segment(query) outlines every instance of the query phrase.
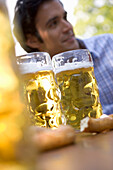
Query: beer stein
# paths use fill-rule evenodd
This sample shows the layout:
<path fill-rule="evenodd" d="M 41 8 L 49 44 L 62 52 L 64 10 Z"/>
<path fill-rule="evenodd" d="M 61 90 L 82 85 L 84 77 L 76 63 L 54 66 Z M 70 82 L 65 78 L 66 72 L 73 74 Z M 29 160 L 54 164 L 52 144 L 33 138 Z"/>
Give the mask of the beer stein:
<path fill-rule="evenodd" d="M 55 81 L 54 72 L 53 72 L 51 59 L 48 53 L 44 52 L 32 52 L 34 53 L 29 53 L 25 55 L 17 57 L 17 64 L 18 64 L 21 75 L 21 79 L 22 87 L 26 105 L 28 110 L 29 110 L 29 115 L 31 120 L 31 124 L 43 127 L 51 128 L 55 128 L 59 126 L 59 125 L 63 123 L 63 120 L 61 115 L 60 102 L 60 91 Z"/>
<path fill-rule="evenodd" d="M 80 120 L 87 116 L 91 117 L 98 118 L 100 117 L 102 113 L 102 109 L 101 104 L 99 98 L 99 92 L 96 80 L 94 74 L 94 70 L 92 57 L 90 53 L 87 49 L 82 49 L 84 50 L 74 50 L 61 53 L 56 55 L 52 57 L 52 62 L 57 79 L 58 84 L 61 92 L 61 98 L 62 110 L 65 115 L 67 124 L 69 124 L 79 130 L 80 128 Z"/>

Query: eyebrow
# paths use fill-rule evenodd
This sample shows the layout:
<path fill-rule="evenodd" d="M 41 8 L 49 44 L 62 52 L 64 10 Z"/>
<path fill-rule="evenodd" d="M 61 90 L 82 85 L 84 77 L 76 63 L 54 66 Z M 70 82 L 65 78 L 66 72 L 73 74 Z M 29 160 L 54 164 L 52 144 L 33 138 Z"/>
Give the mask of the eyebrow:
<path fill-rule="evenodd" d="M 48 24 L 50 23 L 57 19 L 59 17 L 57 16 L 56 16 L 52 18 L 47 21 L 46 26 L 50 25 Z M 67 13 L 65 10 L 63 15 L 65 15 L 63 16 L 67 15 Z"/>

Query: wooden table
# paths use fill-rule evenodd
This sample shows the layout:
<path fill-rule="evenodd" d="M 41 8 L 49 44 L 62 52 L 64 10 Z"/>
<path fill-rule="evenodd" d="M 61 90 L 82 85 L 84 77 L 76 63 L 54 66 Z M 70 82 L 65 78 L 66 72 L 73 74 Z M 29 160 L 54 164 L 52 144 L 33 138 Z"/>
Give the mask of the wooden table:
<path fill-rule="evenodd" d="M 98 134 L 89 134 L 84 133 L 82 134 L 78 133 L 75 140 L 75 144 L 70 145 L 65 147 L 45 152 L 39 155 L 38 160 L 38 169 L 36 170 L 113 170 L 113 131 L 109 131 L 109 132 Z"/>

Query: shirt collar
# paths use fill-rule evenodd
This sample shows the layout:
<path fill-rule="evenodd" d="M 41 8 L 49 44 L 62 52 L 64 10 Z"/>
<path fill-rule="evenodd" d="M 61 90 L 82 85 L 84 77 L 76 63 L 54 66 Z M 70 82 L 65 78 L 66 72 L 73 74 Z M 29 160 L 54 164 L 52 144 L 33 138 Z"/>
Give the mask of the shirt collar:
<path fill-rule="evenodd" d="M 81 49 L 86 49 L 85 42 L 84 44 L 83 40 L 77 38 L 77 40 Z"/>
<path fill-rule="evenodd" d="M 80 39 L 77 38 L 77 40 L 81 49 L 88 49 L 89 50 L 91 55 L 94 61 L 96 58 L 98 58 L 98 56 L 97 52 L 91 49 L 90 49 L 86 46 L 84 41 Z"/>

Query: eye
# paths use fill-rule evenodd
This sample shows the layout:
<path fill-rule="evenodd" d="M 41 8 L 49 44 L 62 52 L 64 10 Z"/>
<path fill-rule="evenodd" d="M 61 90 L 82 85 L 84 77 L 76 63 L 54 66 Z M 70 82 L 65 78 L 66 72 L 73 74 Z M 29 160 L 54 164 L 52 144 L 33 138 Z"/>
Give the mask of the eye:
<path fill-rule="evenodd" d="M 55 28 L 57 26 L 58 22 L 58 20 L 56 19 L 54 20 L 49 24 L 49 28 Z"/>

